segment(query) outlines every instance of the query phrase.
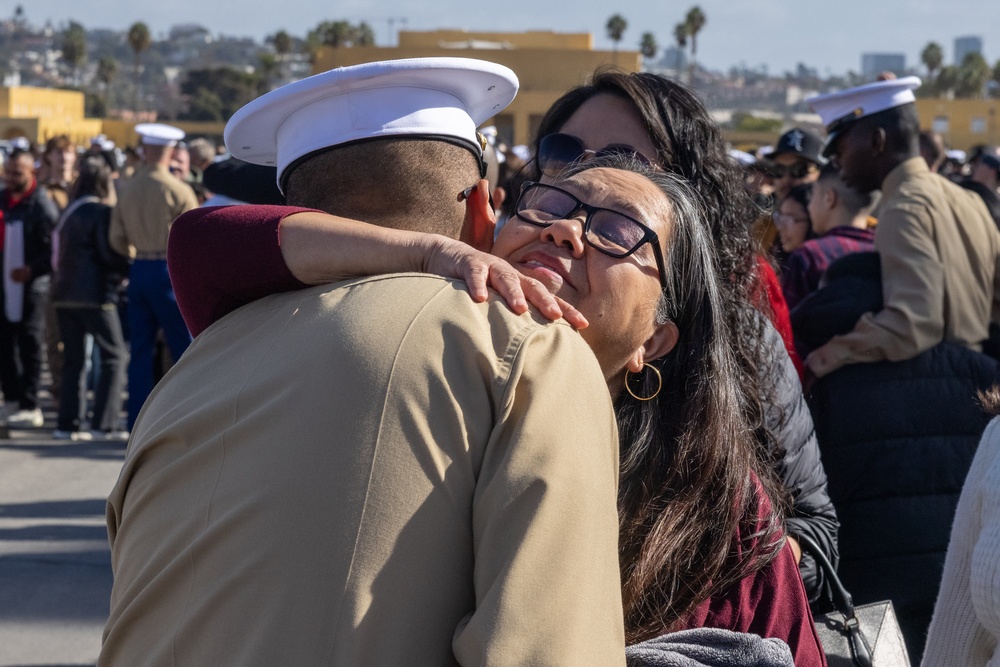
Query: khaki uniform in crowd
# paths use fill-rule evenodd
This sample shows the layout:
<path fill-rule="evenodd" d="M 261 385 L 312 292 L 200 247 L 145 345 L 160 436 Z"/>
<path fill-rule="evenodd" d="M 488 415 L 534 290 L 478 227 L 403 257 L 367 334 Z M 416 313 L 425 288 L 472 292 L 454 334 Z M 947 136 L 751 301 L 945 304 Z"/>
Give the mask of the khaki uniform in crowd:
<path fill-rule="evenodd" d="M 165 259 L 170 224 L 180 214 L 198 207 L 198 201 L 192 188 L 170 173 L 166 167 L 158 165 L 154 167 L 144 166 L 138 168 L 134 176 L 120 194 L 118 203 L 113 213 L 110 231 L 110 242 L 113 249 L 127 257 L 146 259 Z"/>
<path fill-rule="evenodd" d="M 124 188 L 113 211 L 109 234 L 110 246 L 120 254 L 132 258 L 127 295 L 130 353 L 128 376 L 127 426 L 130 431 L 138 414 L 154 383 L 153 371 L 157 337 L 161 330 L 173 361 L 178 360 L 190 343 L 191 338 L 176 303 L 166 263 L 167 244 L 170 226 L 178 215 L 198 207 L 198 201 L 191 187 L 173 176 L 164 165 L 144 166 L 137 169 L 136 174 Z"/>
<path fill-rule="evenodd" d="M 1000 235 L 980 197 L 929 171 L 923 158 L 914 157 L 897 166 L 884 180 L 875 243 L 881 262 L 884 307 L 880 312 L 864 314 L 850 333 L 833 338 L 827 345 L 833 357 L 844 363 L 904 360 L 915 356 L 944 340 L 959 343 L 978 351 L 987 337 L 995 300 L 999 295 L 997 263 L 1000 256 Z"/>
<path fill-rule="evenodd" d="M 565 323 L 546 324 L 530 314 L 515 316 L 502 302 L 474 303 L 459 282 L 413 274 L 376 277 L 267 297 L 230 314 L 202 333 L 151 395 L 136 424 L 122 473 L 107 503 L 115 580 L 100 665 L 236 664 L 241 665 L 624 665 L 624 640 L 617 547 L 617 437 L 610 398 L 598 363 L 582 338 Z"/>

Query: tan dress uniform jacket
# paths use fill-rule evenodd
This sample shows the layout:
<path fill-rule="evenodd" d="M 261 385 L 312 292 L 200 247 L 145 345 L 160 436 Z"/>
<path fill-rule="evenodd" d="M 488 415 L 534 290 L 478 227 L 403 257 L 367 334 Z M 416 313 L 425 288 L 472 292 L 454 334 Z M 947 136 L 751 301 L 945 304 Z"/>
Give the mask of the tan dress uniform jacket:
<path fill-rule="evenodd" d="M 150 259 L 165 259 L 169 229 L 174 219 L 181 214 L 198 207 L 197 197 L 191 187 L 174 176 L 162 165 L 150 166 L 141 166 L 119 195 L 117 204 L 113 211 L 109 235 L 110 244 L 115 251 L 127 257 Z"/>
<path fill-rule="evenodd" d="M 108 523 L 115 579 L 100 665 L 624 665 L 624 640 L 617 548 L 617 436 L 609 394 L 595 357 L 580 336 L 564 323 L 544 324 L 530 314 L 515 316 L 501 302 L 474 303 L 460 284 L 435 277 L 406 274 L 371 278 L 265 298 L 230 314 L 201 334 L 150 397 L 137 420 L 121 475 L 108 500 Z"/>
<path fill-rule="evenodd" d="M 910 359 L 945 339 L 978 350 L 987 337 L 994 301 L 999 294 L 997 264 L 1000 253 L 1000 235 L 979 196 L 930 171 L 921 157 L 914 157 L 897 166 L 884 180 L 875 247 L 881 258 L 884 308 L 880 312 L 864 314 L 851 332 L 834 338 L 827 344 L 838 366 L 850 363 Z"/>

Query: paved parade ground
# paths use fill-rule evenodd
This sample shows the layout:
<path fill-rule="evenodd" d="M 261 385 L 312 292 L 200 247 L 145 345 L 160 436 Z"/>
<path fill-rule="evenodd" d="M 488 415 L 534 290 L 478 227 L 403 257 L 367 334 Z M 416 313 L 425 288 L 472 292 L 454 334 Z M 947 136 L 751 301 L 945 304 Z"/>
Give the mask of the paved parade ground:
<path fill-rule="evenodd" d="M 99 654 L 102 628 L 106 620 L 112 580 L 105 522 L 105 500 L 121 468 L 125 442 L 69 442 L 52 440 L 55 412 L 47 409 L 45 428 L 1 433 L 0 446 L 0 665 L 65 666 L 94 665 Z"/>

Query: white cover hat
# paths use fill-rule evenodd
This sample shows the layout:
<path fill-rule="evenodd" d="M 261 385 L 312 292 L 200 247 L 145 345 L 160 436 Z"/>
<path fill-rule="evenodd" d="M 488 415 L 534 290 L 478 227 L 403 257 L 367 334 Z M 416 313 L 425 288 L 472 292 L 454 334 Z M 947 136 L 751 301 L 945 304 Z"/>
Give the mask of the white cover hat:
<path fill-rule="evenodd" d="M 316 151 L 353 141 L 392 136 L 436 136 L 460 140 L 481 156 L 482 147 L 476 132 L 477 126 L 503 110 L 513 100 L 518 88 L 517 76 L 508 68 L 491 62 L 466 58 L 438 57 L 376 62 L 335 69 L 281 87 L 249 103 L 234 114 L 225 129 L 225 144 L 233 156 L 250 163 L 276 166 L 279 186 L 285 170 L 297 160 Z"/>
<path fill-rule="evenodd" d="M 141 143 L 153 146 L 172 146 L 185 137 L 185 132 L 179 128 L 161 123 L 143 123 L 135 126 L 135 132 L 141 137 Z"/>
<path fill-rule="evenodd" d="M 866 116 L 910 103 L 915 102 L 914 90 L 920 87 L 921 83 L 920 77 L 910 76 L 902 78 L 875 82 L 832 93 L 812 97 L 805 99 L 812 110 L 819 114 L 828 134 L 824 156 L 833 145 L 833 139 L 848 124 Z"/>

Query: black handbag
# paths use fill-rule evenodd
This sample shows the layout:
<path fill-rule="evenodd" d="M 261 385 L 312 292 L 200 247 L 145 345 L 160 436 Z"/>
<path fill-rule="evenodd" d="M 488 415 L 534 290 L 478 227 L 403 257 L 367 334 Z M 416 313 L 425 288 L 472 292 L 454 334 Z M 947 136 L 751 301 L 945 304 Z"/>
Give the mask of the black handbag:
<path fill-rule="evenodd" d="M 818 566 L 823 570 L 827 584 L 825 588 L 833 611 L 823 614 L 813 615 L 817 630 L 829 667 L 911 667 L 906 646 L 890 600 L 855 606 L 849 593 L 840 581 L 832 564 L 812 538 L 804 535 L 793 535 L 804 551 L 814 557 Z"/>

